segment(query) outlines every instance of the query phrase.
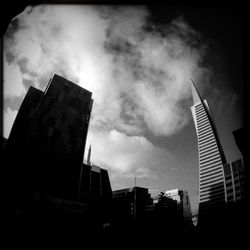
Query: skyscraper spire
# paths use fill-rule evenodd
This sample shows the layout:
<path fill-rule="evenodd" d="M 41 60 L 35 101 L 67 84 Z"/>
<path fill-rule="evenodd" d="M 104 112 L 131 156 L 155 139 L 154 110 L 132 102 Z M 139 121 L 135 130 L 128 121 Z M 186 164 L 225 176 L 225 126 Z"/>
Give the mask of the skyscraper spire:
<path fill-rule="evenodd" d="M 193 104 L 195 104 L 199 102 L 202 102 L 202 100 L 200 95 L 192 79 L 191 80 L 191 88 L 193 100 Z"/>
<path fill-rule="evenodd" d="M 90 158 L 91 160 L 91 144 L 90 144 L 88 152 L 87 164 L 90 165 L 91 165 Z"/>

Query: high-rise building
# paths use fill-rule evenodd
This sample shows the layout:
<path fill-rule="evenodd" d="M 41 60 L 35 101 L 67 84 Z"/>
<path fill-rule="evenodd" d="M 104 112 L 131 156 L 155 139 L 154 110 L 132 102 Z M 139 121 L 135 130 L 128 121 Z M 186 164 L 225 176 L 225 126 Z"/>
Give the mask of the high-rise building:
<path fill-rule="evenodd" d="M 90 117 L 93 101 L 91 97 L 92 93 L 85 89 L 60 76 L 55 74 L 48 84 L 44 92 L 31 87 L 28 91 L 20 108 L 12 128 L 6 147 L 6 161 L 8 164 L 9 187 L 16 190 L 20 189 L 25 190 L 29 189 L 36 190 L 44 194 L 70 200 L 76 200 L 79 195 L 79 190 L 80 172 L 84 156 L 84 152 Z"/>
<path fill-rule="evenodd" d="M 199 166 L 199 218 L 201 214 L 213 211 L 216 211 L 216 213 L 225 207 L 226 200 L 224 174 L 223 167 L 226 163 L 226 159 L 222 148 L 212 115 L 210 108 L 207 101 L 202 99 L 199 94 L 194 84 L 192 82 L 192 87 L 193 105 L 191 109 L 196 130 L 198 142 Z"/>
<path fill-rule="evenodd" d="M 238 160 L 228 163 L 224 165 L 225 180 L 226 186 L 226 195 L 227 203 L 235 202 L 243 200 L 245 197 L 245 180 L 244 169 L 242 159 L 238 159 Z"/>

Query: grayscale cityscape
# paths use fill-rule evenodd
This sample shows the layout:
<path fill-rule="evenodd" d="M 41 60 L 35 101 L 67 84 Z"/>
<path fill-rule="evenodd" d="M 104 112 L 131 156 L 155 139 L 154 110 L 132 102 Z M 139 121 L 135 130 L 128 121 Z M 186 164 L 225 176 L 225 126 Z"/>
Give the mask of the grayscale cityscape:
<path fill-rule="evenodd" d="M 243 6 L 229 5 L 131 5 L 36 4 L 24 6 L 16 13 L 11 13 L 5 27 L 1 28 L 3 49 L 2 100 L 2 139 L 4 196 L 3 201 L 4 212 L 3 229 L 10 243 L 30 241 L 45 242 L 50 239 L 63 244 L 66 239 L 93 247 L 97 244 L 110 246 L 118 242 L 116 247 L 124 246 L 142 249 L 162 246 L 169 247 L 192 247 L 200 244 L 212 246 L 217 242 L 226 246 L 236 242 L 239 247 L 246 239 L 246 229 L 248 225 L 249 173 L 246 146 L 246 117 L 244 93 L 245 70 L 243 38 L 245 12 Z"/>

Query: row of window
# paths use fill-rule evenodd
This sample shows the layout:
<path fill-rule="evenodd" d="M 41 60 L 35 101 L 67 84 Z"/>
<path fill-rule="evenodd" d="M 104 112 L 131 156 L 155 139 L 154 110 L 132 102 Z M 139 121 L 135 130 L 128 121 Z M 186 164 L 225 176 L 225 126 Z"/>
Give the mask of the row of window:
<path fill-rule="evenodd" d="M 208 162 L 212 162 L 212 161 L 220 159 L 220 157 L 219 153 L 215 153 L 215 154 L 210 155 L 206 157 L 201 160 L 200 161 L 200 165 L 203 165 Z"/>
<path fill-rule="evenodd" d="M 213 135 L 213 131 L 210 129 L 206 131 L 202 133 L 201 132 L 198 136 L 198 139 L 201 139 L 209 135 Z"/>
<path fill-rule="evenodd" d="M 208 127 L 204 130 L 203 131 L 198 133 L 198 137 L 200 138 L 205 135 L 211 132 L 213 132 L 210 126 Z"/>
<path fill-rule="evenodd" d="M 195 109 L 196 111 L 203 110 L 203 105 L 201 103 L 197 105 L 196 104 Z"/>
<path fill-rule="evenodd" d="M 202 202 L 200 199 L 200 203 L 199 205 L 201 206 L 210 207 L 214 205 L 219 206 L 221 204 L 225 204 L 225 197 L 224 195 L 222 196 L 223 195 L 219 196 L 213 199 L 205 201 L 203 200 Z"/>
<path fill-rule="evenodd" d="M 203 170 L 204 169 L 200 170 L 200 176 L 209 174 L 211 174 L 209 173 L 214 174 L 215 171 L 222 171 L 221 165 L 220 164 L 216 165 L 210 168 Z"/>
<path fill-rule="evenodd" d="M 218 154 L 218 152 L 217 148 L 213 148 L 209 150 L 204 151 L 206 152 L 203 151 L 201 155 L 200 153 L 200 160 L 206 159 L 208 157 L 212 155 L 215 155 L 217 152 Z"/>
<path fill-rule="evenodd" d="M 195 111 L 195 114 L 197 118 L 198 119 L 196 120 L 201 119 L 205 117 L 207 117 L 207 115 L 204 109 L 203 110 Z"/>
<path fill-rule="evenodd" d="M 213 147 L 217 147 L 215 139 L 214 141 L 212 141 L 208 143 L 201 145 L 199 145 L 199 150 L 201 153 L 206 149 L 210 148 L 211 149 Z"/>
<path fill-rule="evenodd" d="M 203 125 L 202 124 L 206 123 L 204 122 L 209 122 L 208 118 L 207 117 L 205 113 L 204 115 L 200 116 L 197 117 L 197 124 L 199 127 Z"/>
<path fill-rule="evenodd" d="M 205 126 L 210 125 L 209 121 L 206 119 L 207 120 L 197 121 L 197 125 L 198 127 L 202 127 Z"/>
<path fill-rule="evenodd" d="M 204 169 L 203 170 L 214 167 L 215 164 L 221 163 L 221 159 L 220 158 L 218 159 L 212 160 L 209 162 L 204 164 L 200 164 L 200 169 Z"/>
<path fill-rule="evenodd" d="M 204 182 L 200 183 L 200 189 L 202 189 L 206 187 L 210 187 L 209 186 L 211 187 L 216 184 L 220 182 L 223 182 L 223 180 L 222 176 L 219 176 L 213 180 L 207 181 L 208 182 L 202 181 Z"/>
<path fill-rule="evenodd" d="M 233 182 L 232 181 L 232 179 L 231 174 L 230 176 L 226 176 L 225 178 L 226 182 L 229 181 Z"/>
<path fill-rule="evenodd" d="M 209 180 L 217 178 L 217 177 L 222 175 L 221 171 L 220 171 L 216 173 L 211 174 L 213 175 L 200 177 L 200 182 L 205 183 L 203 182 L 208 182 Z"/>
<path fill-rule="evenodd" d="M 209 188 L 205 190 L 200 190 L 200 197 L 205 196 L 209 194 L 212 194 L 224 192 L 224 185 L 221 185 L 215 188 Z"/>
<path fill-rule="evenodd" d="M 211 152 L 215 150 L 218 150 L 217 146 L 215 142 L 212 143 L 207 145 L 206 145 L 201 148 L 199 148 L 199 153 L 200 157 L 207 154 L 209 152 Z"/>
<path fill-rule="evenodd" d="M 221 173 L 217 173 L 216 175 L 209 178 L 206 178 L 200 179 L 200 186 L 201 188 L 206 185 L 209 184 L 211 184 L 218 181 L 218 180 L 222 180 L 223 182 L 223 175 Z"/>
<path fill-rule="evenodd" d="M 201 197 L 200 195 L 200 202 L 203 202 L 209 200 L 215 200 L 219 198 L 223 198 L 224 200 L 225 195 L 224 190 L 221 192 L 216 193 L 212 193 L 209 195 Z"/>
<path fill-rule="evenodd" d="M 213 134 L 210 134 L 206 135 L 206 136 L 202 138 L 198 138 L 198 144 L 201 145 L 207 142 L 211 141 L 211 139 L 215 139 L 214 138 Z"/>
<path fill-rule="evenodd" d="M 209 124 L 204 125 L 206 126 L 202 125 L 204 126 L 197 126 L 198 130 L 198 134 L 199 134 L 205 130 L 211 128 L 211 125 Z"/>
<path fill-rule="evenodd" d="M 203 178 L 203 179 L 206 178 L 210 177 L 214 175 L 222 172 L 221 167 L 216 167 L 218 168 L 214 168 L 209 171 L 200 173 L 200 179 Z"/>
<path fill-rule="evenodd" d="M 211 137 L 206 140 L 201 142 L 199 142 L 199 148 L 201 148 L 203 146 L 213 142 L 216 142 L 214 137 Z"/>
<path fill-rule="evenodd" d="M 217 190 L 221 190 L 223 189 L 224 191 L 224 183 L 222 182 L 220 182 L 211 186 L 204 187 L 201 189 L 200 190 L 200 194 L 204 194 L 210 192 L 216 192 Z"/>
<path fill-rule="evenodd" d="M 219 153 L 217 149 L 218 148 L 214 148 L 211 150 L 207 150 L 204 154 L 204 152 L 201 153 L 199 159 L 200 157 L 200 162 L 202 162 L 210 157 L 217 157 L 215 156 L 219 155 Z"/>

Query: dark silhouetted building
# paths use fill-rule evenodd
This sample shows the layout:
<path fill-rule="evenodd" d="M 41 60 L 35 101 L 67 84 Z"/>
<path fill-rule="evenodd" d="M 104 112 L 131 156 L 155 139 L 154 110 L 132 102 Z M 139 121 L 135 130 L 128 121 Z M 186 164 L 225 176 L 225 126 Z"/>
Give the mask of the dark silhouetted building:
<path fill-rule="evenodd" d="M 193 229 L 192 215 L 191 214 L 189 199 L 186 192 L 178 189 L 175 189 L 164 192 L 166 193 L 162 192 L 154 198 L 154 205 L 152 213 L 151 212 L 150 222 L 153 229 L 151 232 L 162 237 L 165 237 L 165 239 L 171 239 L 180 237 L 180 238 L 184 239 L 188 238 L 187 232 Z"/>
<path fill-rule="evenodd" d="M 177 200 L 176 200 L 171 197 L 167 196 L 162 192 L 161 193 L 154 197 L 153 198 L 153 210 L 158 211 L 160 210 L 166 212 L 167 209 L 169 211 L 170 209 L 178 211 L 178 205 Z"/>
<path fill-rule="evenodd" d="M 153 201 L 149 192 L 147 188 L 137 187 L 133 187 L 129 188 L 123 189 L 113 191 L 113 203 L 116 211 L 119 215 L 120 216 L 138 218 L 145 216 L 147 212 L 151 210 L 153 202 Z"/>
<path fill-rule="evenodd" d="M 108 171 L 102 168 L 91 163 L 91 144 L 88 151 L 87 162 L 87 164 L 83 163 L 81 168 L 80 181 L 79 190 L 80 196 L 80 200 L 83 202 L 91 204 L 92 203 L 100 202 L 102 201 L 107 203 L 112 201 L 112 191 L 108 173 Z"/>
<path fill-rule="evenodd" d="M 15 120 L 7 142 L 5 158 L 8 169 L 7 173 L 9 185 L 9 189 L 14 195 L 18 190 L 19 194 L 25 190 L 35 190 L 43 194 L 69 200 L 77 200 L 79 197 L 79 191 L 80 173 L 83 160 L 86 140 L 93 101 L 91 97 L 92 93 L 85 89 L 60 76 L 55 74 L 46 87 L 45 91 L 43 91 L 30 87 L 23 101 Z"/>
<path fill-rule="evenodd" d="M 100 201 L 111 202 L 112 198 L 112 191 L 108 173 L 108 171 L 95 165 L 82 164 L 81 174 L 80 195 L 80 200 L 87 203 L 98 202 Z"/>
<path fill-rule="evenodd" d="M 5 151 L 6 146 L 7 142 L 7 139 L 5 137 L 1 137 L 2 142 L 1 140 L 2 146 L 2 153 L 6 152 Z"/>
<path fill-rule="evenodd" d="M 193 225 L 192 220 L 192 216 L 190 200 L 188 194 L 188 192 L 184 190 L 174 189 L 173 190 L 169 190 L 165 192 L 165 196 L 174 200 L 177 201 L 177 206 L 178 208 L 181 212 L 183 217 L 187 224 L 188 225 L 192 226 Z"/>
<path fill-rule="evenodd" d="M 246 199 L 248 199 L 249 201 L 250 195 L 250 178 L 249 163 L 248 150 L 247 146 L 248 138 L 248 134 L 246 133 L 250 133 L 246 129 L 245 127 L 242 127 L 238 129 L 234 131 L 233 130 L 233 134 L 236 144 L 238 147 L 242 155 L 242 159 L 244 164 L 245 186 L 245 191 Z"/>
<path fill-rule="evenodd" d="M 243 156 L 243 158 L 246 152 L 246 132 L 244 127 L 242 127 L 238 129 L 234 131 L 233 130 L 233 135 L 236 143 L 239 149 Z"/>

